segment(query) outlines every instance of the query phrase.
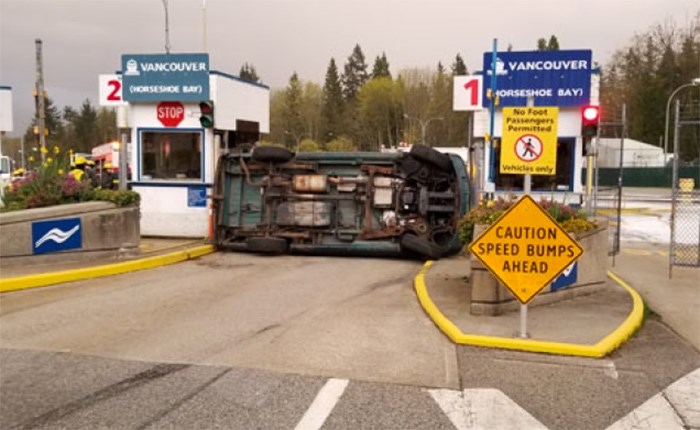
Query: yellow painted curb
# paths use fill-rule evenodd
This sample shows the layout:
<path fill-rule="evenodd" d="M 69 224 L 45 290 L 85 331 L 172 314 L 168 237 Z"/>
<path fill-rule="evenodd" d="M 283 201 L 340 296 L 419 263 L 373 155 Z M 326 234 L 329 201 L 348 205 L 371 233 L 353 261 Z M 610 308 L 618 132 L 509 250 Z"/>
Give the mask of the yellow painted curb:
<path fill-rule="evenodd" d="M 587 357 L 603 357 L 618 347 L 636 331 L 641 325 L 643 317 L 643 302 L 638 293 L 613 273 L 608 270 L 608 276 L 622 286 L 631 295 L 633 302 L 632 310 L 624 322 L 611 333 L 600 341 L 593 345 L 586 345 L 512 338 L 465 334 L 453 323 L 442 314 L 430 297 L 425 282 L 425 274 L 432 265 L 433 261 L 427 261 L 414 280 L 414 285 L 419 302 L 432 320 L 445 335 L 455 343 L 475 346 L 499 348 L 534 352 Z"/>
<path fill-rule="evenodd" d="M 148 269 L 180 262 L 199 257 L 214 252 L 214 245 L 206 245 L 157 256 L 111 264 L 97 266 L 78 269 L 10 278 L 0 279 L 0 292 L 6 292 L 76 281 L 120 274 L 135 271 Z"/>

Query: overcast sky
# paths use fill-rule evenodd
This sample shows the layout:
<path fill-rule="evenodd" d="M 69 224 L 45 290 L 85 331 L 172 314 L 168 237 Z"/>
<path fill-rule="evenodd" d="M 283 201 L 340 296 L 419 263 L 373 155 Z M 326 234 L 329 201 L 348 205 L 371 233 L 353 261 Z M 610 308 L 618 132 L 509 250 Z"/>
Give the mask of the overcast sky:
<path fill-rule="evenodd" d="M 470 71 L 480 70 L 483 52 L 491 50 L 494 37 L 503 50 L 511 43 L 514 50 L 533 50 L 538 38 L 556 35 L 562 49 L 592 49 L 594 61 L 604 65 L 615 51 L 629 44 L 635 33 L 645 32 L 652 25 L 670 22 L 685 28 L 700 8 L 698 0 L 306 0 L 204 0 L 168 0 L 171 52 L 202 52 L 204 48 L 204 21 L 211 69 L 237 74 L 244 61 L 253 64 L 263 82 L 273 88 L 284 87 L 295 70 L 302 79 L 322 84 L 330 58 L 334 57 L 341 71 L 354 46 L 359 43 L 371 68 L 375 57 L 385 51 L 393 74 L 405 67 L 435 67 L 440 60 L 448 67 L 460 52 Z M 35 82 L 35 38 L 43 39 L 44 87 L 60 109 L 66 106 L 78 107 L 86 98 L 96 105 L 98 75 L 117 72 L 122 53 L 165 53 L 165 24 L 163 0 L 0 0 L 0 85 L 12 87 L 14 104 L 14 136 L 21 134 L 29 124 L 33 111 L 32 89 Z"/>

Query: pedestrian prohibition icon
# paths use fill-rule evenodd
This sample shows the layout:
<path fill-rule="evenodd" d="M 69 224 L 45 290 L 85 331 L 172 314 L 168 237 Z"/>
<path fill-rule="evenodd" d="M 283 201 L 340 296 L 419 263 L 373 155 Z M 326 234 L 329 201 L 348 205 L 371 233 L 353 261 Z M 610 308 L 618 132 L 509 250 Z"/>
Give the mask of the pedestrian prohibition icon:
<path fill-rule="evenodd" d="M 514 148 L 517 157 L 524 162 L 529 162 L 537 160 L 542 155 L 543 145 L 539 137 L 531 134 L 525 134 L 517 139 Z"/>

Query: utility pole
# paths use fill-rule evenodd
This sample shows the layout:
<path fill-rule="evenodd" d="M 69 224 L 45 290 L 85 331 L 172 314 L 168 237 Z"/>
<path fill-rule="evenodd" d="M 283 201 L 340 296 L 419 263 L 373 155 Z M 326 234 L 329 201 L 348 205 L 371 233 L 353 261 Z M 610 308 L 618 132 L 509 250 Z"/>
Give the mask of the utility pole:
<path fill-rule="evenodd" d="M 168 0 L 162 0 L 164 8 L 165 22 L 165 48 L 166 54 L 170 54 L 170 48 L 169 25 L 169 19 L 168 4 Z"/>
<path fill-rule="evenodd" d="M 207 21 L 206 4 L 206 0 L 202 0 L 202 7 L 203 29 L 203 52 L 207 53 Z"/>
<path fill-rule="evenodd" d="M 41 156 L 42 164 L 45 160 L 45 148 L 46 144 L 45 137 L 45 103 L 43 73 L 43 64 L 42 43 L 41 39 L 35 39 L 36 63 L 36 85 L 35 90 L 37 117 L 38 137 L 39 145 L 41 152 Z"/>

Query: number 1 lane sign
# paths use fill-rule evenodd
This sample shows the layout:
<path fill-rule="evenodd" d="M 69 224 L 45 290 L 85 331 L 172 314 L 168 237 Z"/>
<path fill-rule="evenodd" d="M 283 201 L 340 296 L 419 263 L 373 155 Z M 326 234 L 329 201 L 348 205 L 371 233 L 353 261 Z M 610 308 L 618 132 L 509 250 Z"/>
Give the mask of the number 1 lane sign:
<path fill-rule="evenodd" d="M 455 76 L 453 82 L 453 110 L 458 111 L 478 110 L 482 109 L 483 102 L 482 97 L 482 89 L 483 77 L 479 75 L 469 75 L 465 76 Z"/>

